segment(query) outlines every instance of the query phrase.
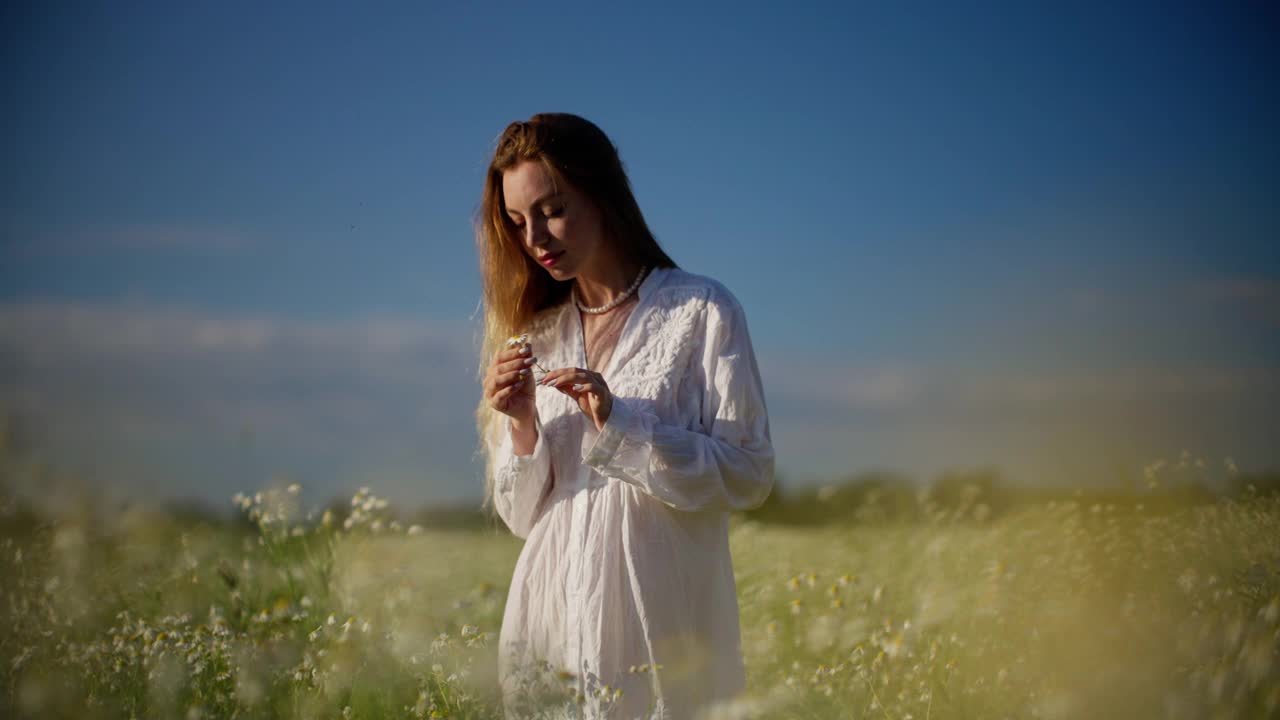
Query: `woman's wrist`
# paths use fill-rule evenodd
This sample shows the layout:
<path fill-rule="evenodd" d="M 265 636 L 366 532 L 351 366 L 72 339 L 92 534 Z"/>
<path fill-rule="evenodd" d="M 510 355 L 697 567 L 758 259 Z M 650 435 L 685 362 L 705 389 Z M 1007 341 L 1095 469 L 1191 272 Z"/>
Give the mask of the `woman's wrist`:
<path fill-rule="evenodd" d="M 531 455 L 534 451 L 538 436 L 535 418 L 521 420 L 514 417 L 510 418 L 510 429 L 513 452 L 518 456 L 524 456 Z"/>

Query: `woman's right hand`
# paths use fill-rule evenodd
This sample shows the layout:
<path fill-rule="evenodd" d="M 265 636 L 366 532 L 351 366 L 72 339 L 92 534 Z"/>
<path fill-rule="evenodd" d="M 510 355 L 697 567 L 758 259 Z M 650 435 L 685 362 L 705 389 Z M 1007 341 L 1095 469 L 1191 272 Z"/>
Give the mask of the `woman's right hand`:
<path fill-rule="evenodd" d="M 526 344 L 519 347 L 505 349 L 497 353 L 485 377 L 483 385 L 486 399 L 492 408 L 510 417 L 521 424 L 533 426 L 536 409 L 532 367 L 536 359 L 532 354 L 532 345 Z"/>

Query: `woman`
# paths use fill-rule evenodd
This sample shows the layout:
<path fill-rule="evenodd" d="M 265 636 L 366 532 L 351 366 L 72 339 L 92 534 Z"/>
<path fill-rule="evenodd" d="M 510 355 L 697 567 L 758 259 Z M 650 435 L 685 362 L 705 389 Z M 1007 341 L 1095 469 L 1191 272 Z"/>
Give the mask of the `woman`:
<path fill-rule="evenodd" d="M 679 269 L 660 247 L 644 222 L 614 145 L 594 123 L 570 114 L 539 114 L 505 128 L 488 171 L 477 232 L 485 297 L 484 390 L 477 416 L 488 457 L 486 497 L 512 532 L 526 541 L 516 564 L 499 639 L 499 666 L 509 716 L 519 716 L 524 674 L 534 663 L 550 663 L 586 700 L 587 715 L 614 718 L 688 718 L 710 702 L 733 697 L 744 688 L 735 585 L 728 544 L 728 511 L 757 507 L 772 489 L 774 455 L 762 386 L 742 307 L 722 283 Z M 524 334 L 528 341 L 507 343 L 513 334 Z"/>

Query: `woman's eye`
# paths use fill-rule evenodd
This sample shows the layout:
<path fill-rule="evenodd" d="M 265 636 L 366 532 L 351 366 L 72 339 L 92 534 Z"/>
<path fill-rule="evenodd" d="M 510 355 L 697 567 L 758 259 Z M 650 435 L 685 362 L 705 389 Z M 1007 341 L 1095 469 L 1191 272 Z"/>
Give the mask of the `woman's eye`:
<path fill-rule="evenodd" d="M 561 215 L 563 211 L 563 207 L 556 207 L 558 208 L 548 209 L 545 213 L 545 217 L 557 217 Z"/>

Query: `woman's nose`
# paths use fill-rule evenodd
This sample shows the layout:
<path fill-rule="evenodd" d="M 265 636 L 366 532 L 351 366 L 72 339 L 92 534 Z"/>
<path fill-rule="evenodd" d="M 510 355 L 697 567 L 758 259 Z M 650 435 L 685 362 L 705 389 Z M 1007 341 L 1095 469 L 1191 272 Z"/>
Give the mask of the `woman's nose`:
<path fill-rule="evenodd" d="M 545 228 L 541 227 L 539 223 L 533 222 L 526 223 L 526 242 L 532 247 L 536 247 L 545 244 L 547 234 Z"/>

